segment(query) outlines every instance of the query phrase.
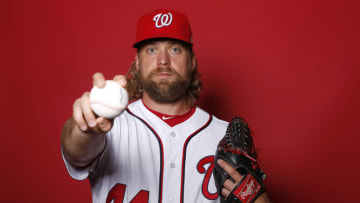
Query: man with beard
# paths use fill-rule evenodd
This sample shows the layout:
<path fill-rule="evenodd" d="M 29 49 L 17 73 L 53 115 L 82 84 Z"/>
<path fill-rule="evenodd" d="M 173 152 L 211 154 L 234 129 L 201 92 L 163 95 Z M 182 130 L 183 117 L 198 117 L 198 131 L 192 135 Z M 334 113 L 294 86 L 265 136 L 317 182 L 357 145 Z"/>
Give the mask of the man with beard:
<path fill-rule="evenodd" d="M 98 117 L 91 111 L 89 99 L 89 92 L 85 92 L 79 99 L 75 100 L 73 107 L 73 116 L 65 124 L 62 134 L 62 154 L 68 171 L 73 178 L 81 180 L 89 177 L 93 196 L 93 202 L 219 202 L 219 198 L 212 175 L 214 155 L 218 142 L 225 134 L 227 123 L 220 120 L 195 106 L 201 88 L 195 55 L 192 48 L 193 44 L 191 30 L 187 18 L 183 14 L 168 10 L 158 10 L 140 18 L 138 22 L 136 42 L 133 47 L 137 49 L 135 61 L 126 77 L 122 75 L 115 76 L 114 80 L 127 89 L 129 97 L 132 101 L 121 115 L 113 119 Z M 227 181 L 221 194 L 227 196 L 232 189 L 241 180 L 242 176 L 228 164 L 224 162 L 218 163 L 233 177 L 233 181 Z M 100 72 L 93 75 L 93 84 L 101 88 L 105 86 L 105 78 Z M 267 195 L 263 195 L 255 201 L 265 201 Z"/>

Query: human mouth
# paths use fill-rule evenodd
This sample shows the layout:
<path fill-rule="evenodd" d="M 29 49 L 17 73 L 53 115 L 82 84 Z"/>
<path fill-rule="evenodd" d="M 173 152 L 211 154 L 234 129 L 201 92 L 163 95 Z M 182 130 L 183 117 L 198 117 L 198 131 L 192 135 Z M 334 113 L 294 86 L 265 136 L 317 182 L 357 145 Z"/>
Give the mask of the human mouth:
<path fill-rule="evenodd" d="M 172 76 L 172 74 L 168 72 L 161 72 L 154 74 L 158 77 L 168 77 Z"/>

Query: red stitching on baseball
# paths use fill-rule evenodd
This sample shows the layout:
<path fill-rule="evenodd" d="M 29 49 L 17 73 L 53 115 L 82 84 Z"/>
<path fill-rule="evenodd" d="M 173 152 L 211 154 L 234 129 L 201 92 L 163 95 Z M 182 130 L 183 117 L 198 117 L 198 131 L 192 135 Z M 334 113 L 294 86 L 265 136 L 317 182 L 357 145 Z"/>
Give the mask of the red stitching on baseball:
<path fill-rule="evenodd" d="M 92 104 L 97 104 L 102 105 L 113 110 L 120 112 L 125 109 L 123 108 L 118 108 L 104 103 L 99 101 L 93 101 L 89 103 Z"/>

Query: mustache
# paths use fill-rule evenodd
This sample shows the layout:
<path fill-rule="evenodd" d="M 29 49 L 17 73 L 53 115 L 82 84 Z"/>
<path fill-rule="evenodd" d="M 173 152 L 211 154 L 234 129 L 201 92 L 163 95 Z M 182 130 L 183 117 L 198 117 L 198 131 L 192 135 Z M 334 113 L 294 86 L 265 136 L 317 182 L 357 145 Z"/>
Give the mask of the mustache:
<path fill-rule="evenodd" d="M 178 75 L 178 73 L 174 70 L 171 68 L 167 66 L 166 67 L 162 66 L 158 66 L 155 70 L 151 71 L 150 75 L 154 75 L 158 73 L 168 73 Z"/>

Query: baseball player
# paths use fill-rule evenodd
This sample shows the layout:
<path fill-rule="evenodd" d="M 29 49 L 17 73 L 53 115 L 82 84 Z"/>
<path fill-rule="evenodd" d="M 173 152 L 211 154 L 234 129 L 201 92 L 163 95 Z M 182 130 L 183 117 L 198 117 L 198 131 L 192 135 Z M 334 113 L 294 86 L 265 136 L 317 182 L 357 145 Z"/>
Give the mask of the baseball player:
<path fill-rule="evenodd" d="M 190 25 L 186 16 L 180 13 L 169 10 L 158 10 L 140 18 L 138 22 L 136 40 L 133 46 L 137 49 L 135 61 L 126 77 L 122 75 L 115 76 L 114 80 L 127 89 L 132 101 L 121 115 L 113 119 L 106 119 L 102 117 L 97 117 L 91 110 L 89 102 L 89 92 L 85 92 L 79 99 L 75 100 L 73 107 L 73 116 L 66 123 L 62 132 L 62 154 L 67 170 L 72 177 L 79 180 L 89 178 L 91 186 L 93 202 L 130 202 L 134 203 L 143 202 L 198 202 L 219 202 L 219 196 L 217 192 L 212 174 L 214 166 L 214 155 L 218 142 L 225 134 L 227 123 L 211 115 L 195 105 L 200 91 L 201 83 L 198 78 L 197 63 L 192 47 L 193 43 Z M 218 164 L 234 178 L 225 182 L 221 195 L 226 197 L 242 177 L 237 171 L 224 161 L 219 160 Z M 93 75 L 94 85 L 102 88 L 105 84 L 105 78 L 100 72 Z M 267 198 L 265 192 L 256 202 L 266 202 Z"/>

